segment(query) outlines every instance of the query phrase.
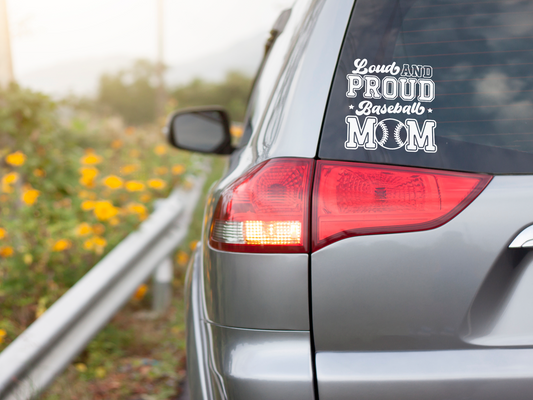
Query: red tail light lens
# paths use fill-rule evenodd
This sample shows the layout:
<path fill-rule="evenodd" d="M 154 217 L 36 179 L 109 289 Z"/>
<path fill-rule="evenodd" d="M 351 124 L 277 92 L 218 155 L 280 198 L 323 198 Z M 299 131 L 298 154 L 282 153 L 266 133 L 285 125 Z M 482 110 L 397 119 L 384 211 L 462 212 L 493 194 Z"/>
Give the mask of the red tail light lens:
<path fill-rule="evenodd" d="M 229 251 L 244 252 L 286 252 L 303 253 L 309 251 L 308 222 L 310 194 L 314 160 L 304 159 L 272 159 L 261 164 L 225 189 L 218 202 L 211 227 L 210 244 L 213 248 Z"/>
<path fill-rule="evenodd" d="M 314 251 L 343 238 L 360 235 L 418 231 L 432 229 L 444 224 L 453 218 L 478 196 L 490 181 L 491 177 L 483 175 L 389 166 L 329 161 L 318 161 L 316 169 L 313 200 L 312 245 Z"/>

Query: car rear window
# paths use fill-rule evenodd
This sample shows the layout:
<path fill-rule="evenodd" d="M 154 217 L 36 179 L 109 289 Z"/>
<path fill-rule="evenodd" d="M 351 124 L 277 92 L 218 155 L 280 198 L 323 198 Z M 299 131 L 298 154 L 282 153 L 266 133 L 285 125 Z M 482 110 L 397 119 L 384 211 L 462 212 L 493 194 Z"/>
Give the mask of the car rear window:
<path fill-rule="evenodd" d="M 393 164 L 500 174 L 519 173 L 533 173 L 533 1 L 525 0 L 473 1 L 443 0 L 357 0 L 346 35 L 328 102 L 318 155 L 322 158 Z"/>

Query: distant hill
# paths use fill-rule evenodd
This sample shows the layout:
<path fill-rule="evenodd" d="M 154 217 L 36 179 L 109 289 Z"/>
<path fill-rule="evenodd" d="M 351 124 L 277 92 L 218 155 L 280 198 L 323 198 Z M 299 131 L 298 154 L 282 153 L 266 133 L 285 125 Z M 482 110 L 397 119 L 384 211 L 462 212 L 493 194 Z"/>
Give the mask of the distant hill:
<path fill-rule="evenodd" d="M 56 96 L 64 96 L 70 94 L 91 96 L 96 93 L 100 76 L 105 73 L 115 73 L 130 66 L 135 60 L 129 57 L 121 56 L 113 56 L 111 57 L 80 59 L 37 70 L 17 77 L 18 82 L 24 86 Z M 171 87 L 186 83 L 197 77 L 210 81 L 221 81 L 228 70 L 237 70 L 249 75 L 253 75 L 257 69 L 263 53 L 263 46 L 266 39 L 266 34 L 261 33 L 233 45 L 216 53 L 181 64 L 168 66 L 166 77 L 167 86 Z"/>

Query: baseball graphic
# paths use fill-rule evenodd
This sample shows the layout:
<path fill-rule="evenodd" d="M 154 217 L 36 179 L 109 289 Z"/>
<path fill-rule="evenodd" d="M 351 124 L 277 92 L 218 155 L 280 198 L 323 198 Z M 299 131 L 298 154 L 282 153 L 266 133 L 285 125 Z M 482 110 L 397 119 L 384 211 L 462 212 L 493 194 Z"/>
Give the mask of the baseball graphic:
<path fill-rule="evenodd" d="M 396 150 L 402 148 L 405 144 L 407 140 L 407 130 L 404 124 L 396 119 L 389 118 L 383 120 L 379 122 L 376 128 L 376 138 L 380 146 L 388 150 Z"/>

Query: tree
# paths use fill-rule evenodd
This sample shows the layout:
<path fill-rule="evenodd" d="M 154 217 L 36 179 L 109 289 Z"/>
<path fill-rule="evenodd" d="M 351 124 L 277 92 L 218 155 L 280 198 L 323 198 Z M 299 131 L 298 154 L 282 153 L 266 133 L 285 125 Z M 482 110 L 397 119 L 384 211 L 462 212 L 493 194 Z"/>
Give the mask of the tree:
<path fill-rule="evenodd" d="M 100 79 L 98 98 L 98 108 L 102 108 L 108 112 L 122 116 L 125 122 L 132 125 L 146 124 L 155 122 L 157 110 L 156 106 L 157 92 L 156 65 L 146 60 L 139 60 L 129 69 L 121 71 L 115 74 L 105 74 Z M 242 121 L 245 115 L 248 96 L 252 82 L 251 78 L 239 72 L 233 71 L 227 73 L 224 81 L 219 83 L 207 82 L 198 78 L 187 84 L 177 87 L 168 94 L 177 104 L 177 108 L 182 108 L 211 105 L 219 105 L 227 109 L 233 121 Z"/>
<path fill-rule="evenodd" d="M 178 108 L 212 105 L 219 105 L 227 109 L 232 120 L 237 121 L 243 121 L 245 115 L 248 96 L 251 88 L 252 80 L 244 74 L 234 71 L 230 71 L 226 76 L 225 81 L 218 83 L 212 83 L 206 82 L 200 79 L 195 79 L 191 83 L 179 87 L 171 92 L 171 97 L 176 100 Z"/>

